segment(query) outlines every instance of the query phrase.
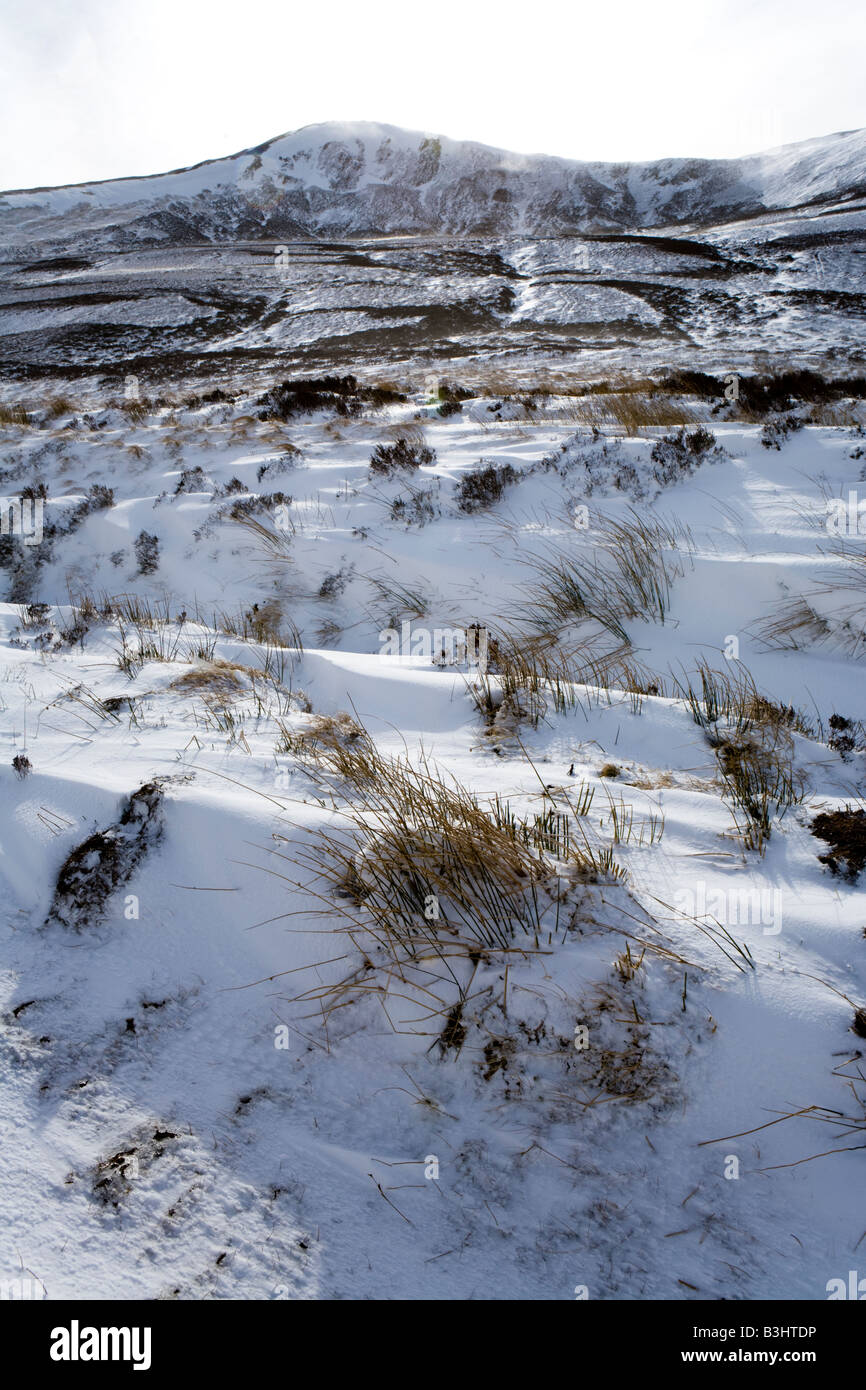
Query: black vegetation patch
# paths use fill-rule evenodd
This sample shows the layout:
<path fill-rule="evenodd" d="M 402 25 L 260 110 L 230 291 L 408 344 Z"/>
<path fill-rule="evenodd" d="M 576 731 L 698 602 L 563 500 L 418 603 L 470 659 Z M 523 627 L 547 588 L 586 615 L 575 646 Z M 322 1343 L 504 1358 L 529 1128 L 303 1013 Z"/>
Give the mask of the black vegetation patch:
<path fill-rule="evenodd" d="M 348 374 L 344 376 L 330 375 L 319 378 L 288 380 L 273 388 L 262 396 L 257 403 L 261 407 L 258 418 L 287 420 L 293 417 L 327 409 L 342 417 L 353 417 L 361 414 L 365 406 L 375 408 L 388 404 L 403 402 L 407 399 L 405 395 L 390 388 L 362 386 L 354 375 Z"/>
<path fill-rule="evenodd" d="M 440 403 L 437 413 L 440 417 L 447 418 L 462 413 L 462 402 L 473 398 L 473 392 L 458 384 L 453 384 L 446 381 L 440 381 L 438 385 L 437 396 Z"/>
<path fill-rule="evenodd" d="M 755 413 L 789 411 L 803 404 L 828 404 L 849 398 L 862 399 L 866 396 L 866 378 L 825 378 L 812 370 L 785 372 L 776 376 L 740 378 L 738 389 L 740 406 Z"/>
<path fill-rule="evenodd" d="M 119 821 L 105 830 L 95 833 L 72 850 L 59 871 L 50 910 L 45 925 L 55 922 L 79 932 L 102 917 L 109 898 L 132 874 L 162 833 L 161 807 L 163 795 L 162 782 L 158 779 L 142 786 L 130 796 Z"/>
<path fill-rule="evenodd" d="M 38 577 L 39 568 L 50 560 L 54 544 L 73 534 L 91 514 L 114 507 L 115 496 L 112 489 L 102 484 L 93 484 L 83 499 L 72 506 L 54 504 L 54 517 L 46 517 L 41 541 L 33 546 L 22 546 L 11 537 L 0 538 L 0 568 L 11 569 L 9 596 L 11 601 L 28 602 Z M 21 497 L 33 503 L 47 503 L 48 495 L 45 482 L 39 481 L 22 488 Z"/>
<path fill-rule="evenodd" d="M 17 754 L 12 761 L 12 766 L 20 780 L 24 780 L 32 769 L 32 765 L 28 757 L 24 754 Z"/>
<path fill-rule="evenodd" d="M 818 856 L 820 861 L 826 865 L 834 875 L 845 877 L 852 882 L 856 881 L 866 862 L 866 811 L 847 806 L 842 810 L 818 814 L 813 820 L 811 826 L 812 834 L 830 844 L 830 852 Z"/>
<path fill-rule="evenodd" d="M 414 444 L 402 436 L 392 445 L 378 445 L 372 454 L 370 462 L 370 473 L 380 476 L 390 476 L 399 471 L 414 471 L 423 466 L 432 464 L 436 457 L 435 450 L 425 445 Z"/>
<path fill-rule="evenodd" d="M 80 527 L 87 518 L 93 513 L 110 509 L 115 505 L 115 495 L 113 489 L 104 484 L 92 484 L 83 500 L 60 516 L 58 520 L 50 522 L 45 528 L 45 534 L 50 542 L 70 535 Z M 45 496 L 44 484 L 40 483 L 37 489 L 25 489 L 23 495 L 31 495 L 36 498 Z"/>
<path fill-rule="evenodd" d="M 666 436 L 655 443 L 651 452 L 654 479 L 663 487 L 691 475 L 716 448 L 716 436 L 700 426 L 690 433 L 683 428 L 674 434 Z"/>
<path fill-rule="evenodd" d="M 21 622 L 21 627 L 27 629 L 39 628 L 45 625 L 50 619 L 51 608 L 49 604 L 37 602 L 26 605 L 24 616 Z"/>
<path fill-rule="evenodd" d="M 147 575 L 153 573 L 158 569 L 159 561 L 159 538 L 142 530 L 134 543 L 134 548 L 138 564 L 138 572 L 142 575 Z"/>
<path fill-rule="evenodd" d="M 737 402 L 740 408 L 753 415 L 765 415 L 793 410 L 802 405 L 830 404 L 847 399 L 863 399 L 866 395 L 866 377 L 826 378 L 811 370 L 797 370 L 774 375 L 754 376 L 738 375 Z M 723 404 L 726 381 L 701 372 L 678 370 L 666 373 L 660 382 L 661 390 L 671 394 L 696 397 L 707 400 L 716 398 Z"/>
<path fill-rule="evenodd" d="M 415 525 L 420 528 L 440 515 L 437 500 L 438 492 L 431 488 L 410 489 L 409 495 L 396 497 L 391 504 L 390 514 L 392 521 L 410 526 Z"/>
<path fill-rule="evenodd" d="M 209 392 L 201 395 L 193 395 L 187 398 L 185 402 L 186 409 L 197 409 L 205 405 L 229 402 L 233 398 L 217 388 Z"/>
<path fill-rule="evenodd" d="M 701 372 L 681 370 L 665 374 L 661 384 L 663 389 L 671 394 L 709 399 L 724 397 L 725 383 L 718 378 Z"/>
<path fill-rule="evenodd" d="M 21 268 L 21 274 L 28 274 L 44 272 L 70 272 L 89 269 L 93 263 L 89 260 L 77 257 L 57 257 L 35 261 Z"/>
<path fill-rule="evenodd" d="M 343 594 L 351 576 L 342 568 L 339 572 L 326 576 L 322 582 L 318 591 L 318 597 L 325 600 L 334 601 Z"/>
<path fill-rule="evenodd" d="M 257 470 L 257 481 L 261 482 L 264 478 L 271 478 L 293 470 L 297 466 L 297 462 L 301 457 L 301 452 L 295 445 L 287 444 L 284 446 L 285 452 L 280 457 L 260 465 Z"/>
<path fill-rule="evenodd" d="M 210 491 L 211 487 L 201 467 L 197 465 L 192 468 L 182 470 L 175 489 L 175 496 L 185 493 L 201 493 Z"/>
<path fill-rule="evenodd" d="M 172 1143 L 181 1137 L 172 1130 L 156 1125 L 151 1129 L 143 1130 L 130 1137 L 126 1146 L 100 1160 L 87 1172 L 92 1196 L 105 1207 L 118 1210 L 132 1191 L 134 1182 L 146 1176 L 154 1163 L 172 1150 Z M 72 1173 L 66 1179 L 66 1184 L 74 1184 L 79 1178 L 78 1173 Z"/>
<path fill-rule="evenodd" d="M 808 420 L 795 415 L 789 415 L 781 419 L 768 422 L 764 425 L 761 436 L 761 443 L 764 448 L 780 450 L 783 443 L 787 442 L 789 435 L 803 428 Z"/>
<path fill-rule="evenodd" d="M 498 465 L 491 463 L 486 463 L 482 460 L 479 467 L 464 474 L 455 493 L 455 498 L 459 511 L 470 514 L 487 508 L 499 501 L 506 487 L 519 481 L 521 474 L 509 463 Z"/>
<path fill-rule="evenodd" d="M 115 497 L 113 489 L 102 484 L 94 484 L 89 489 L 87 497 L 80 507 L 85 516 L 95 511 L 106 510 L 114 506 Z"/>
<path fill-rule="evenodd" d="M 473 398 L 473 391 L 457 383 L 451 383 L 447 381 L 439 381 L 438 392 L 440 400 L 455 403 L 459 403 Z"/>
<path fill-rule="evenodd" d="M 223 514 L 228 516 L 230 520 L 243 522 L 251 517 L 264 516 L 269 516 L 276 507 L 280 506 L 291 507 L 293 500 L 292 496 L 280 491 L 260 496 L 244 497 L 233 502 Z M 201 528 L 193 534 L 196 540 L 200 539 L 206 528 Z"/>
<path fill-rule="evenodd" d="M 229 480 L 226 484 L 216 490 L 216 495 L 226 497 L 238 494 L 245 494 L 248 490 L 247 485 L 235 476 Z"/>
<path fill-rule="evenodd" d="M 841 715 L 835 713 L 830 716 L 828 723 L 831 731 L 828 741 L 828 746 L 839 754 L 843 761 L 849 761 L 857 746 L 857 735 L 863 733 L 862 726 Z"/>

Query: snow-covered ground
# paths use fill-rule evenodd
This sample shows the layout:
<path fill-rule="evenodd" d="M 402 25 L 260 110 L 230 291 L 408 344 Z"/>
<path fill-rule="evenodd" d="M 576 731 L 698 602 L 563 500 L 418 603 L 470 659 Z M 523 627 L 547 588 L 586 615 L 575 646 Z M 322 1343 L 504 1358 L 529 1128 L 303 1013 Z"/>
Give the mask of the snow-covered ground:
<path fill-rule="evenodd" d="M 52 423 L 4 426 L 2 493 L 44 488 L 41 545 L 20 534 L 0 540 L 8 601 L 0 605 L 0 1280 L 34 1279 L 50 1298 L 822 1298 L 864 1256 L 862 1039 L 851 1028 L 866 999 L 864 890 L 818 861 L 829 847 L 810 830 L 819 812 L 862 806 L 864 577 L 866 452 L 858 425 L 807 425 L 765 448 L 760 425 L 707 417 L 715 446 L 662 445 L 663 428 L 626 438 L 575 427 L 567 400 L 532 413 L 475 399 L 446 419 L 418 396 L 343 419 L 328 411 L 263 422 L 256 399 L 130 409 L 96 396 L 60 406 Z M 492 912 L 507 941 L 492 945 L 418 911 L 412 949 L 395 963 L 370 934 L 361 850 L 356 896 L 338 895 L 315 866 L 335 837 L 357 853 L 357 825 L 343 814 L 372 793 L 315 755 L 369 747 L 384 761 L 373 802 L 409 767 L 469 792 L 502 835 L 503 807 L 532 831 L 538 880 L 510 896 L 532 929 Z M 484 674 L 455 653 L 438 663 L 436 632 L 476 624 L 524 651 L 545 631 L 573 680 L 495 707 L 504 680 L 494 647 Z M 747 746 L 776 757 L 797 790 L 760 850 L 746 847 L 723 775 L 724 748 Z M 737 729 L 682 698 L 703 662 L 733 682 L 747 670 L 774 710 Z M 552 630 L 542 592 L 558 564 L 583 563 L 587 592 L 618 611 L 622 632 L 578 616 Z M 663 609 L 634 601 L 620 557 L 641 551 L 661 547 Z M 431 461 L 384 478 L 369 471 L 373 448 L 402 437 L 435 451 Z M 469 511 L 459 504 L 478 465 L 513 468 L 498 500 Z M 769 625 L 805 597 L 808 626 L 774 642 Z M 537 816 L 567 827 L 572 849 L 539 846 Z M 584 847 L 610 851 L 622 874 L 587 872 Z M 585 664 L 617 649 L 604 684 Z M 409 654 L 393 654 L 393 631 L 412 638 Z M 829 721 L 851 720 L 850 751 Z"/>

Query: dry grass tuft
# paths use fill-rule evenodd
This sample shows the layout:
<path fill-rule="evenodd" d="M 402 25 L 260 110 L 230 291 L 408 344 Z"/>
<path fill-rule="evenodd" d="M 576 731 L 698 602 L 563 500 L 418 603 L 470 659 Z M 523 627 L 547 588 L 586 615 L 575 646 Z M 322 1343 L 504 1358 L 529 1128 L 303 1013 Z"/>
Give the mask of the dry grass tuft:
<path fill-rule="evenodd" d="M 317 827 L 288 860 L 306 873 L 305 887 L 326 903 L 321 914 L 331 918 L 336 909 L 353 944 L 361 952 L 361 963 L 339 982 L 318 986 L 298 997 L 330 1010 L 372 991 L 384 1002 L 390 992 L 426 1005 L 445 1022 L 465 996 L 466 973 L 492 957 L 532 956 L 559 931 L 563 883 L 615 883 L 622 875 L 608 849 L 594 848 L 567 814 L 551 809 L 526 821 L 515 817 L 509 805 L 497 801 L 489 808 L 453 779 L 446 779 L 422 756 L 418 765 L 382 754 L 356 720 L 340 715 L 314 721 L 306 735 L 288 734 L 283 750 L 300 755 L 322 805 L 334 815 L 331 827 Z M 438 997 L 437 988 L 444 985 L 451 998 Z"/>
<path fill-rule="evenodd" d="M 280 602 L 274 599 L 262 604 L 255 603 L 248 609 L 241 608 L 234 612 L 222 609 L 213 617 L 213 627 L 225 634 L 246 641 L 252 641 L 273 649 L 280 648 L 302 651 L 303 645 L 299 631 L 294 623 L 285 616 Z"/>
<path fill-rule="evenodd" d="M 192 670 L 184 673 L 173 681 L 170 688 L 187 693 L 195 693 L 206 691 L 223 695 L 230 695 L 240 691 L 241 685 L 238 674 L 254 675 L 251 669 L 219 658 L 208 661 L 202 661 Z"/>
<path fill-rule="evenodd" d="M 573 416 L 579 423 L 608 432 L 620 433 L 627 437 L 634 437 L 645 431 L 688 425 L 698 422 L 703 416 L 678 400 L 660 393 L 654 383 L 639 382 L 620 384 L 617 389 L 596 393 L 574 403 L 572 410 Z"/>
<path fill-rule="evenodd" d="M 677 522 L 648 521 L 632 509 L 623 521 L 608 520 L 599 527 L 598 554 L 587 560 L 571 551 L 550 547 L 528 561 L 539 578 L 525 607 L 525 619 L 537 621 L 543 631 L 551 634 L 587 622 L 595 622 L 615 636 L 625 646 L 630 640 L 623 623 L 631 618 L 664 623 L 668 612 L 673 583 L 685 573 L 685 561 L 694 547 L 689 532 Z"/>
<path fill-rule="evenodd" d="M 366 731 L 344 710 L 333 716 L 317 715 L 300 729 L 290 730 L 283 722 L 277 721 L 281 733 L 275 748 L 276 755 L 311 755 L 320 750 L 346 747 L 362 740 L 368 742 Z"/>
<path fill-rule="evenodd" d="M 690 708 L 695 722 L 701 726 L 715 755 L 725 790 L 733 806 L 739 832 L 745 847 L 763 853 L 771 832 L 772 819 L 783 817 L 789 808 L 803 800 L 804 782 L 794 771 L 792 731 L 813 738 L 813 728 L 800 712 L 777 704 L 759 693 L 748 670 L 743 666 L 730 671 L 716 671 L 704 660 L 696 668 L 701 688 L 695 689 L 689 677 L 685 683 L 676 682 L 680 694 Z"/>

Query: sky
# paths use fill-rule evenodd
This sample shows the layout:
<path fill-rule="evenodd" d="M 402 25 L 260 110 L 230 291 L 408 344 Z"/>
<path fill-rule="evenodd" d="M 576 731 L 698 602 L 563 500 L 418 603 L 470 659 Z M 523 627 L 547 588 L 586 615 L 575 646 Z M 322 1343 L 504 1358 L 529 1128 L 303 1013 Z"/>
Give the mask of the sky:
<path fill-rule="evenodd" d="M 337 0 L 299 5 L 289 0 L 33 0 L 0 0 L 0 188 L 31 187 L 164 171 L 229 154 L 305 125 L 330 120 L 373 120 L 531 153 L 620 161 L 680 156 L 730 157 L 837 131 L 866 127 L 866 2 L 859 0 L 627 0 L 515 3 L 511 0 L 437 0 L 428 6 L 405 0 Z"/>

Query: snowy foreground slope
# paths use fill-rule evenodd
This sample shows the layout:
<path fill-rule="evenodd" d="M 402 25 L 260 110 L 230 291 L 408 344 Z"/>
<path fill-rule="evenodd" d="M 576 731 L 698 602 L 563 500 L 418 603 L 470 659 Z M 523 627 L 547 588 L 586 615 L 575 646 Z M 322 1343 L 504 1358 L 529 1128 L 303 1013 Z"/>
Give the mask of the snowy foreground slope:
<path fill-rule="evenodd" d="M 50 1297 L 699 1299 L 826 1298 L 828 1282 L 864 1264 L 862 1007 L 866 1001 L 866 899 L 811 828 L 819 813 L 862 806 L 864 570 L 856 507 L 866 496 L 866 454 L 857 413 L 768 435 L 730 410 L 703 417 L 715 440 L 658 426 L 631 435 L 577 425 L 568 400 L 533 409 L 473 399 L 447 417 L 413 393 L 346 419 L 325 409 L 264 421 L 259 399 L 168 404 L 74 400 L 4 427 L 3 491 L 43 498 L 42 533 L 2 538 L 0 697 L 0 1280 L 30 1280 Z M 486 673 L 456 645 L 438 663 L 439 633 L 476 623 L 489 633 Z M 442 784 L 477 798 L 464 865 L 446 865 L 459 815 Z M 474 856 L 488 828 L 503 852 L 503 887 L 492 908 Z M 732 792 L 746 763 L 766 791 L 770 837 L 755 834 L 756 816 Z M 419 877 L 402 865 L 381 895 L 382 825 L 403 836 Z M 381 809 L 410 768 L 424 793 L 399 824 Z M 419 466 L 371 473 L 372 450 L 404 438 Z M 551 615 L 550 580 L 578 564 L 581 599 Z M 454 818 L 432 843 L 423 816 L 434 800 Z M 393 632 L 413 638 L 414 654 L 393 654 Z"/>

